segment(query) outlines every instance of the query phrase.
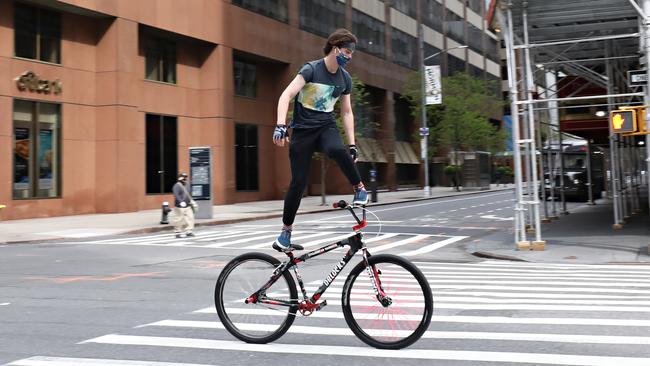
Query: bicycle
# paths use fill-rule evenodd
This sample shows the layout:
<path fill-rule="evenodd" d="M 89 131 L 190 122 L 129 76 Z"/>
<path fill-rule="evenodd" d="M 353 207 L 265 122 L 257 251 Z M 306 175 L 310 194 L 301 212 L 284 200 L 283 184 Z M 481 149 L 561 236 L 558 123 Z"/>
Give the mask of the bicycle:
<path fill-rule="evenodd" d="M 268 343 L 276 340 L 286 333 L 294 322 L 297 311 L 306 317 L 328 305 L 326 300 L 318 301 L 356 253 L 361 251 L 362 259 L 349 273 L 342 289 L 341 305 L 346 323 L 352 331 L 360 340 L 373 347 L 384 349 L 399 349 L 410 346 L 422 336 L 430 324 L 433 311 L 433 299 L 431 289 L 425 277 L 419 269 L 409 261 L 398 256 L 386 254 L 371 255 L 364 243 L 361 229 L 367 226 L 366 208 L 362 207 L 362 220 L 358 216 L 354 207 L 341 200 L 333 206 L 348 210 L 357 222 L 351 235 L 347 238 L 295 257 L 292 251 L 285 252 L 289 259 L 282 262 L 272 256 L 257 252 L 245 253 L 231 260 L 220 273 L 215 288 L 215 305 L 218 316 L 226 330 L 240 340 L 250 343 Z M 344 246 L 350 246 L 343 258 L 336 264 L 311 297 L 307 295 L 307 290 L 297 269 L 298 264 Z M 291 269 L 294 273 L 300 287 L 302 298 L 299 297 Z M 368 276 L 358 276 L 365 270 Z M 261 323 L 251 323 L 259 319 Z"/>

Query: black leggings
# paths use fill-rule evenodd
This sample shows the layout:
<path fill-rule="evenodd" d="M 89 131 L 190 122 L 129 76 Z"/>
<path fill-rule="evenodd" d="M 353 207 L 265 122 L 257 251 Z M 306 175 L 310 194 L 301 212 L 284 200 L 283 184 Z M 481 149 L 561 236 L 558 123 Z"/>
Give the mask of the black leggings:
<path fill-rule="evenodd" d="M 291 166 L 292 179 L 284 201 L 283 223 L 288 226 L 293 224 L 304 191 L 307 183 L 312 155 L 316 151 L 324 152 L 330 159 L 335 160 L 352 185 L 357 185 L 362 181 L 348 150 L 343 144 L 338 128 L 334 124 L 323 127 L 293 130 L 290 141 L 289 153 Z"/>

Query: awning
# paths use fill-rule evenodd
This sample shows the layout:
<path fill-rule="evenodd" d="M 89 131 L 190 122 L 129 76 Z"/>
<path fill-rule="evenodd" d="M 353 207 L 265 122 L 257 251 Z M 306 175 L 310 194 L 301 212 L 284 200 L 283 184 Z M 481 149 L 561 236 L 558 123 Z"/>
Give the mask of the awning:
<path fill-rule="evenodd" d="M 395 164 L 420 164 L 420 162 L 410 143 L 403 141 L 395 141 Z"/>
<path fill-rule="evenodd" d="M 360 162 L 372 162 L 387 163 L 387 159 L 381 147 L 379 142 L 375 139 L 369 138 L 357 138 L 356 142 L 359 153 L 358 160 Z"/>

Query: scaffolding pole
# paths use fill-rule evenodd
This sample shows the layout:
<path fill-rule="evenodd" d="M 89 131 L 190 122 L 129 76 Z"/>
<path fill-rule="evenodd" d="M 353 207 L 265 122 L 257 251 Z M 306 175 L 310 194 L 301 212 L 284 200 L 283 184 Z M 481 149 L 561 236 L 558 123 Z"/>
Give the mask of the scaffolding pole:
<path fill-rule="evenodd" d="M 518 107 L 517 103 L 518 99 L 517 86 L 517 74 L 516 59 L 514 53 L 514 39 L 512 19 L 512 11 L 508 7 L 505 21 L 499 12 L 500 23 L 505 24 L 503 33 L 506 47 L 507 57 L 508 84 L 511 101 L 512 129 L 513 155 L 515 175 L 515 197 L 516 195 L 514 218 L 514 238 L 518 249 L 530 249 L 530 244 L 527 240 L 525 228 L 525 223 L 523 199 L 523 188 L 521 164 L 521 152 L 519 143 L 520 137 L 520 131 Z"/>
<path fill-rule="evenodd" d="M 650 16 L 650 0 L 643 0 L 643 12 L 645 16 L 643 20 L 644 32 L 644 53 L 646 58 L 646 62 L 647 84 L 645 88 L 645 104 L 650 106 L 650 69 L 649 65 L 650 59 Z M 645 137 L 646 155 L 646 179 L 648 186 L 648 204 L 650 210 L 650 134 Z M 646 113 L 646 129 L 650 128 L 650 113 Z"/>
<path fill-rule="evenodd" d="M 614 212 L 614 224 L 611 226 L 615 229 L 619 229 L 622 227 L 621 222 L 621 208 L 619 192 L 618 175 L 617 171 L 618 167 L 617 161 L 616 140 L 616 136 L 612 129 L 611 124 L 608 122 L 609 130 L 610 160 L 610 183 Z M 612 66 L 610 60 L 606 60 L 606 72 L 610 82 L 607 89 L 608 96 L 608 112 L 611 113 L 614 102 L 612 95 L 613 94 L 612 75 L 613 75 Z M 608 58 L 611 54 L 611 46 L 610 42 L 606 42 L 606 55 Z"/>
<path fill-rule="evenodd" d="M 529 133 L 527 145 L 530 154 L 527 158 L 530 167 L 531 175 L 526 178 L 529 183 L 532 177 L 532 197 L 529 196 L 530 208 L 532 212 L 533 223 L 535 234 L 535 240 L 531 245 L 533 250 L 544 250 L 545 243 L 542 239 L 541 234 L 541 226 L 538 190 L 539 186 L 537 162 L 537 151 L 535 133 L 535 126 L 533 104 L 527 104 L 528 116 L 528 129 Z M 532 61 L 529 48 L 525 48 L 524 53 L 527 93 L 527 100 L 533 100 L 534 84 L 532 66 Z M 527 9 L 523 8 L 523 18 L 524 40 L 525 44 L 529 44 Z"/>

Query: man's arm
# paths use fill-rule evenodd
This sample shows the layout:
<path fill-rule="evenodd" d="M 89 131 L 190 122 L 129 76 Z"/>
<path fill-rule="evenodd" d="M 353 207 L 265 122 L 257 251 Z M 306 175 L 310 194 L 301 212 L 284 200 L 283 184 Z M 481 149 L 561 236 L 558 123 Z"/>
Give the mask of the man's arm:
<path fill-rule="evenodd" d="M 351 99 L 350 94 L 343 94 L 341 100 L 341 115 L 342 117 L 344 130 L 348 140 L 348 144 L 353 145 L 355 144 L 354 125 L 354 118 L 351 103 Z"/>
<path fill-rule="evenodd" d="M 280 97 L 278 103 L 276 125 L 286 125 L 286 118 L 291 100 L 298 94 L 305 84 L 305 80 L 302 75 L 298 74 L 287 87 L 283 92 Z M 280 146 L 284 146 L 286 138 L 279 140 L 274 140 L 274 144 Z"/>

